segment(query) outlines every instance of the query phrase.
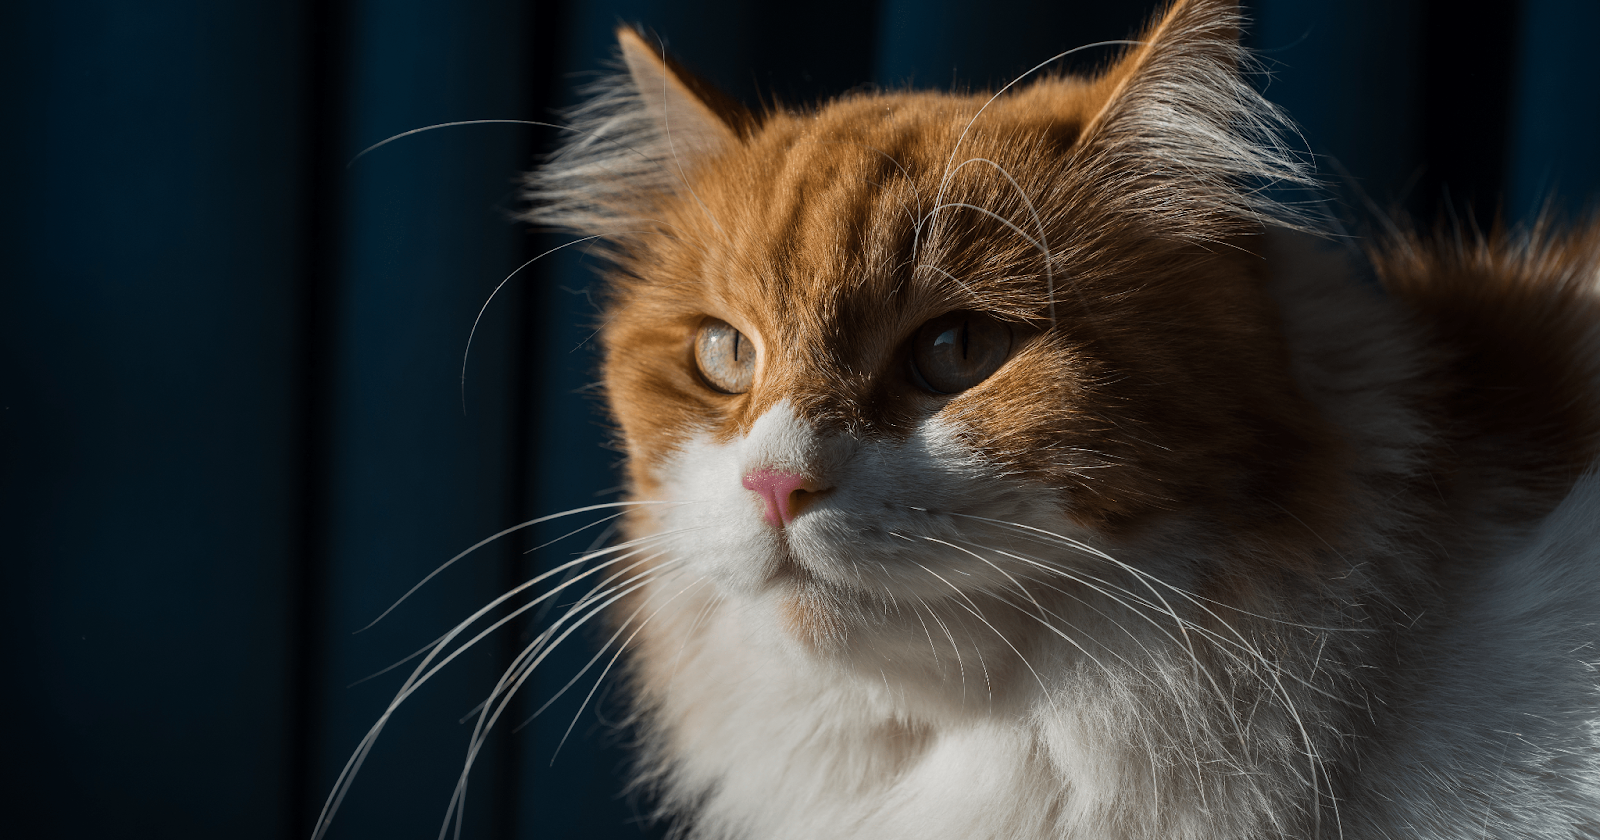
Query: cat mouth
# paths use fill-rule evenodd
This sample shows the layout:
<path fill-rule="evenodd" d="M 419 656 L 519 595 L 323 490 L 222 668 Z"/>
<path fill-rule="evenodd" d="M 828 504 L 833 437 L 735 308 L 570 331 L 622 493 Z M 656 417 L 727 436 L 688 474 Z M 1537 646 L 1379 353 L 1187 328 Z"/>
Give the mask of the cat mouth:
<path fill-rule="evenodd" d="M 816 583 L 816 576 L 795 555 L 785 532 L 781 531 L 777 535 L 777 547 L 770 568 L 767 580 L 768 586 L 797 585 L 804 585 Z"/>

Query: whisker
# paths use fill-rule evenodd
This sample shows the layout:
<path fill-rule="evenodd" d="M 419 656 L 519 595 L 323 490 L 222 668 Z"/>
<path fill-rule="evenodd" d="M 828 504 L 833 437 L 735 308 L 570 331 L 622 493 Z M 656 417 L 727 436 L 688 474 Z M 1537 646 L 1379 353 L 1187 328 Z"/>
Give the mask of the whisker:
<path fill-rule="evenodd" d="M 460 376 L 460 396 L 464 416 L 467 411 L 465 387 L 468 359 L 475 334 L 484 314 L 496 296 L 506 284 L 522 271 L 547 256 L 569 247 L 603 238 L 607 234 L 597 234 L 569 241 L 549 249 L 519 265 L 496 285 L 474 318 L 464 350 Z"/>
<path fill-rule="evenodd" d="M 1049 254 L 1043 243 L 1031 236 L 1019 226 L 1002 216 L 985 208 L 965 202 L 947 202 L 937 206 L 931 210 L 925 219 L 930 219 L 940 211 L 949 208 L 969 209 L 994 219 L 1007 227 L 1019 235 L 1033 247 L 1041 251 L 1048 258 Z"/>
<path fill-rule="evenodd" d="M 977 606 L 967 594 L 938 574 L 922 564 L 912 561 L 916 565 L 951 588 L 966 602 L 964 606 L 1010 648 L 1034 677 L 1041 689 L 1042 694 L 1053 707 L 1054 703 L 1051 693 L 1042 678 L 1027 659 L 1004 634 L 983 616 Z M 925 536 L 924 539 L 954 548 L 956 547 L 946 542 Z"/>
<path fill-rule="evenodd" d="M 352 688 L 391 671 L 434 648 L 449 636 L 448 632 L 414 652 L 384 668 L 348 684 L 345 688 Z M 566 569 L 567 575 L 560 583 L 565 584 L 581 567 L 583 563 L 600 555 L 596 553 L 608 534 L 613 532 L 609 527 L 580 557 L 551 570 L 551 574 Z M 624 512 L 598 520 L 525 552 L 531 553 L 603 522 L 608 522 L 626 513 Z M 535 616 L 536 620 L 543 618 L 553 601 L 548 601 L 543 609 Z M 535 583 L 548 577 L 547 573 L 529 583 Z M 474 707 L 469 716 L 478 709 Z M 626 543 L 616 547 L 627 547 Z"/>
<path fill-rule="evenodd" d="M 649 505 L 682 505 L 678 502 L 642 500 L 603 503 L 576 508 L 526 521 L 503 530 L 474 544 L 433 570 L 369 623 L 354 633 L 360 633 L 370 629 L 431 580 L 455 563 L 479 549 L 508 535 L 524 529 L 567 516 L 604 509 Z M 553 570 L 537 578 L 533 582 L 540 581 L 557 570 Z"/>
<path fill-rule="evenodd" d="M 1004 167 L 989 158 L 979 157 L 969 159 L 956 168 L 956 173 L 970 163 L 987 163 L 1000 173 L 1012 186 L 1031 214 L 1038 229 L 1039 249 L 1044 255 L 1050 318 L 1052 325 L 1056 324 L 1055 292 L 1055 283 L 1053 273 L 1053 255 L 1049 247 L 1046 229 L 1042 217 L 1026 192 Z"/>
<path fill-rule="evenodd" d="M 1033 526 L 973 515 L 953 512 L 945 512 L 950 516 L 978 520 L 1020 531 L 1030 532 L 1044 538 L 1050 542 L 1067 545 L 1082 552 L 1116 565 L 1136 577 L 1170 590 L 1203 609 L 1208 604 L 1230 610 L 1244 616 L 1296 628 L 1329 632 L 1375 632 L 1361 629 L 1307 624 L 1255 613 L 1235 606 L 1197 595 L 1146 573 L 1121 561 L 1082 541 Z M 1221 623 L 1221 618 L 1212 614 Z"/>
<path fill-rule="evenodd" d="M 487 732 L 508 705 L 516 691 L 531 674 L 533 670 L 564 639 L 611 603 L 607 601 L 583 617 L 552 641 L 552 636 L 567 622 L 595 600 L 591 597 L 603 590 L 602 598 L 618 592 L 631 584 L 644 585 L 651 575 L 652 569 L 625 583 L 615 586 L 610 585 L 629 572 L 660 557 L 659 552 L 636 561 L 613 574 L 595 586 L 550 627 L 540 633 L 509 665 L 484 703 L 479 704 L 479 718 L 470 737 L 466 768 L 458 782 L 458 794 L 464 795 L 466 775 L 487 737 Z M 459 654 L 534 605 L 530 603 L 519 608 L 479 634 L 452 654 Z M 639 554 L 635 552 L 618 558 L 590 571 L 595 573 L 604 567 Z M 447 810 L 445 826 L 449 825 L 451 812 Z M 457 813 L 458 835 L 460 814 L 458 809 Z M 441 838 L 446 829 L 441 828 Z M 499 705 L 493 705 L 498 697 Z M 426 676 L 437 671 L 437 667 Z"/>
<path fill-rule="evenodd" d="M 582 600 L 557 622 L 557 627 L 593 603 L 586 613 L 571 623 L 560 635 L 552 639 L 547 631 L 525 649 L 491 694 L 491 701 L 498 695 L 500 700 L 491 713 L 487 706 L 480 715 L 471 739 L 467 757 L 439 835 L 442 840 L 454 818 L 458 839 L 464 810 L 464 796 L 472 765 L 485 743 L 489 732 L 509 705 L 518 690 L 532 674 L 538 665 L 567 638 L 618 600 L 646 585 L 656 576 L 650 572 L 646 573 L 605 591 L 595 598 Z M 535 650 L 537 654 L 524 664 L 519 661 Z M 514 673 L 516 678 L 508 684 L 506 678 Z M 640 562 L 648 562 L 659 554 Z"/>
<path fill-rule="evenodd" d="M 951 176 L 950 171 L 952 163 L 969 131 L 990 105 L 1014 86 L 1049 65 L 1079 52 L 1096 47 L 1122 45 L 1126 46 L 1139 45 L 1145 42 L 1123 39 L 1116 39 L 1085 44 L 1063 52 L 1044 60 L 1015 78 L 995 93 L 977 110 L 964 127 L 949 155 L 934 201 L 936 205 L 942 201 Z"/>
<path fill-rule="evenodd" d="M 312 840 L 321 840 L 378 736 L 401 704 L 440 670 L 487 635 L 543 601 L 553 597 L 567 586 L 638 553 L 634 552 L 613 558 L 519 607 L 440 659 L 437 664 L 432 663 L 450 642 L 488 613 L 522 592 L 564 569 L 566 565 L 553 569 L 519 585 L 493 600 L 460 623 L 416 666 L 411 675 L 362 740 L 337 777 L 334 789 L 319 816 Z M 660 541 L 681 531 L 662 533 L 636 542 Z M 614 550 L 608 549 L 569 562 L 576 563 L 585 562 Z M 621 503 L 609 503 L 567 512 L 614 507 Z M 535 520 L 507 530 L 497 537 L 539 521 Z M 566 514 L 555 514 L 541 519 L 545 521 Z M 489 538 L 478 545 L 485 544 L 495 538 Z"/>
<path fill-rule="evenodd" d="M 346 165 L 347 170 L 364 156 L 392 142 L 417 134 L 442 128 L 472 125 L 495 124 L 509 124 L 549 128 L 567 132 L 583 134 L 594 139 L 603 140 L 645 158 L 644 154 L 611 138 L 571 126 L 539 121 L 512 119 L 478 119 L 440 123 L 411 129 L 391 136 L 367 147 L 355 155 Z"/>
<path fill-rule="evenodd" d="M 615 536 L 618 529 L 614 516 L 605 518 L 609 523 L 605 529 L 595 537 L 587 547 L 581 552 L 579 556 L 591 554 L 600 550 Z M 535 623 L 542 622 L 556 603 L 552 600 L 545 603 L 533 618 Z M 571 566 L 564 575 L 560 582 L 565 583 L 578 573 L 580 566 Z M 529 553 L 549 545 L 555 541 L 551 541 L 527 552 Z M 576 529 L 559 539 L 564 539 L 577 533 Z"/>
<path fill-rule="evenodd" d="M 1198 597 L 1076 540 L 1031 526 L 974 516 L 970 518 L 1046 535 L 1073 547 L 1104 559 L 1133 576 L 1161 601 L 1168 613 L 1178 620 L 1187 639 L 1187 628 L 1200 629 L 1197 625 L 1182 621 L 1155 589 L 1156 583 L 1178 594 L 1215 620 L 1238 640 L 1240 649 L 1252 655 L 1253 659 L 1265 667 L 1264 685 L 1279 698 L 1299 734 L 1310 764 L 1310 783 L 1315 786 L 1319 777 L 1326 780 L 1332 797 L 1331 781 L 1320 770 L 1320 755 L 1292 696 L 1281 680 L 1286 675 L 1308 689 L 1345 705 L 1353 705 L 1353 701 L 1337 697 L 1272 663 L 1232 624 L 1212 610 Z M 1309 627 L 1288 622 L 1278 622 L 1289 626 Z M 1254 615 L 1244 610 L 1234 610 L 1245 615 Z M 1264 620 L 1275 621 L 1265 616 L 1256 616 Z M 1210 633 L 1217 642 L 1222 638 Z M 1226 653 L 1226 647 L 1218 648 Z"/>
<path fill-rule="evenodd" d="M 572 721 L 568 726 L 556 749 L 552 754 L 551 762 L 552 766 L 556 758 L 582 713 L 589 703 L 611 669 L 626 650 L 627 646 L 643 629 L 646 624 L 678 597 L 694 587 L 702 586 L 709 582 L 707 578 L 701 578 L 682 588 L 659 607 L 639 625 L 619 647 L 599 676 L 581 704 Z M 593 659 L 589 664 L 584 667 L 585 672 L 593 663 Z M 602 654 L 607 647 L 603 646 L 601 650 Z M 612 642 L 617 637 L 613 635 Z M 629 621 L 633 620 L 631 615 Z M 607 645 L 611 644 L 608 640 Z M 565 686 L 562 691 L 566 690 Z"/>

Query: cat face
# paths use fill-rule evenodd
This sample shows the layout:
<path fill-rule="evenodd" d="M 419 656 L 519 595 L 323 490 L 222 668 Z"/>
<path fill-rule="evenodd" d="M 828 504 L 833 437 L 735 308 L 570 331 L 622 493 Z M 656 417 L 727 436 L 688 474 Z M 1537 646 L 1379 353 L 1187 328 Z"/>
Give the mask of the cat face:
<path fill-rule="evenodd" d="M 1169 528 L 1199 527 L 1244 544 L 1270 545 L 1336 514 L 1338 444 L 1295 390 L 1250 233 L 1261 213 L 1279 212 L 1247 187 L 1250 178 L 1301 177 L 1290 158 L 1239 134 L 1273 115 L 1233 73 L 1234 48 L 1202 13 L 1183 5 L 1098 79 L 1042 78 L 1003 97 L 908 94 L 860 94 L 806 114 L 752 115 L 709 92 L 627 30 L 619 34 L 630 72 L 605 117 L 616 142 L 589 139 L 535 179 L 548 219 L 608 236 L 617 266 L 605 319 L 605 379 L 636 498 L 669 503 L 640 514 L 635 532 L 670 535 L 679 563 L 743 598 L 776 598 L 775 619 L 795 637 L 818 644 L 883 617 L 898 599 L 955 603 L 1039 577 L 1045 565 L 1093 567 L 1098 549 Z M 1226 572 L 1199 571 L 1224 588 L 1257 578 L 1247 555 Z M 1177 71 L 1212 83 L 1175 101 L 1164 86 Z M 1259 563 L 1296 564 L 1296 551 L 1272 551 Z"/>

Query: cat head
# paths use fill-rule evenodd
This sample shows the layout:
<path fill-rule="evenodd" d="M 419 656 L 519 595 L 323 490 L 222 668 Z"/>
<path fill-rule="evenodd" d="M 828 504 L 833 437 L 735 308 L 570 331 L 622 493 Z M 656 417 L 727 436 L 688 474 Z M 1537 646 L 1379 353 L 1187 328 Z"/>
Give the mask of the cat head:
<path fill-rule="evenodd" d="M 1262 187 L 1311 182 L 1305 166 L 1279 138 L 1285 119 L 1244 81 L 1233 3 L 1179 0 L 1097 76 L 1081 78 L 1038 71 L 993 94 L 857 93 L 806 111 L 751 112 L 695 79 L 631 29 L 618 32 L 625 70 L 577 114 L 571 142 L 530 179 L 531 221 L 602 238 L 613 266 L 604 318 L 604 383 L 621 436 L 634 498 L 667 502 L 641 512 L 635 534 L 660 536 L 678 562 L 740 597 L 771 600 L 778 625 L 820 647 L 874 621 L 893 600 L 955 601 L 1041 577 L 1043 565 L 1094 564 L 1097 548 L 1174 532 L 1244 546 L 1225 568 L 1193 569 L 1238 600 L 1297 556 L 1265 547 L 1295 539 L 1335 508 L 1337 442 L 1296 390 L 1254 242 L 1265 226 L 1305 223 Z"/>

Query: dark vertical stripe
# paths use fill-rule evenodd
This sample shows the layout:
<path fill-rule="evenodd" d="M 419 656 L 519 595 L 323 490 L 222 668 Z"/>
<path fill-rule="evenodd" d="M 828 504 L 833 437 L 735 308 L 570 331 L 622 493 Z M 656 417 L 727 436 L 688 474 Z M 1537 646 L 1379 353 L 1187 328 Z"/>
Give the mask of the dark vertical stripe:
<path fill-rule="evenodd" d="M 1509 145 L 1508 121 L 1511 114 L 1512 81 L 1518 43 L 1519 3 L 1509 0 L 1501 2 L 1463 2 L 1459 0 L 1425 0 L 1421 42 L 1422 130 L 1425 165 L 1413 207 L 1424 218 L 1452 220 L 1487 231 L 1501 207 Z"/>
<path fill-rule="evenodd" d="M 316 743 L 326 735 L 317 710 L 325 661 L 319 641 L 327 631 L 329 504 L 333 357 L 335 337 L 343 168 L 341 153 L 348 72 L 349 4 L 344 0 L 308 0 L 303 5 L 303 82 L 302 246 L 298 311 L 298 465 L 296 551 L 290 561 L 289 611 L 294 661 L 288 678 L 290 759 L 287 764 L 286 840 L 303 840 L 310 835 L 327 792 L 314 788 Z"/>
<path fill-rule="evenodd" d="M 534 508 L 539 447 L 536 438 L 538 415 L 544 403 L 538 389 L 531 386 L 548 360 L 541 353 L 545 315 L 539 290 L 552 281 L 545 265 L 534 263 L 516 279 L 519 311 L 515 352 L 509 370 L 511 445 L 506 458 L 508 492 L 506 518 L 511 523 L 540 515 Z M 523 74 L 528 79 L 519 116 L 530 120 L 553 122 L 552 105 L 570 81 L 560 75 L 561 45 L 566 23 L 565 4 L 544 1 L 526 21 Z M 517 713 L 499 726 L 500 739 L 506 742 L 505 759 L 499 781 L 502 807 L 500 838 L 518 837 L 525 784 L 540 777 L 537 757 L 529 754 L 528 734 L 511 732 L 529 708 L 525 698 L 512 707 Z M 502 588 L 508 591 L 525 581 L 530 565 L 522 553 L 526 537 L 509 540 L 503 554 Z M 560 139 L 555 130 L 534 128 L 526 131 L 521 162 L 526 167 Z M 518 224 L 521 261 L 533 260 L 542 250 L 543 241 Z M 514 642 L 505 646 L 504 666 L 509 667 L 519 648 L 516 633 L 508 633 Z"/>

